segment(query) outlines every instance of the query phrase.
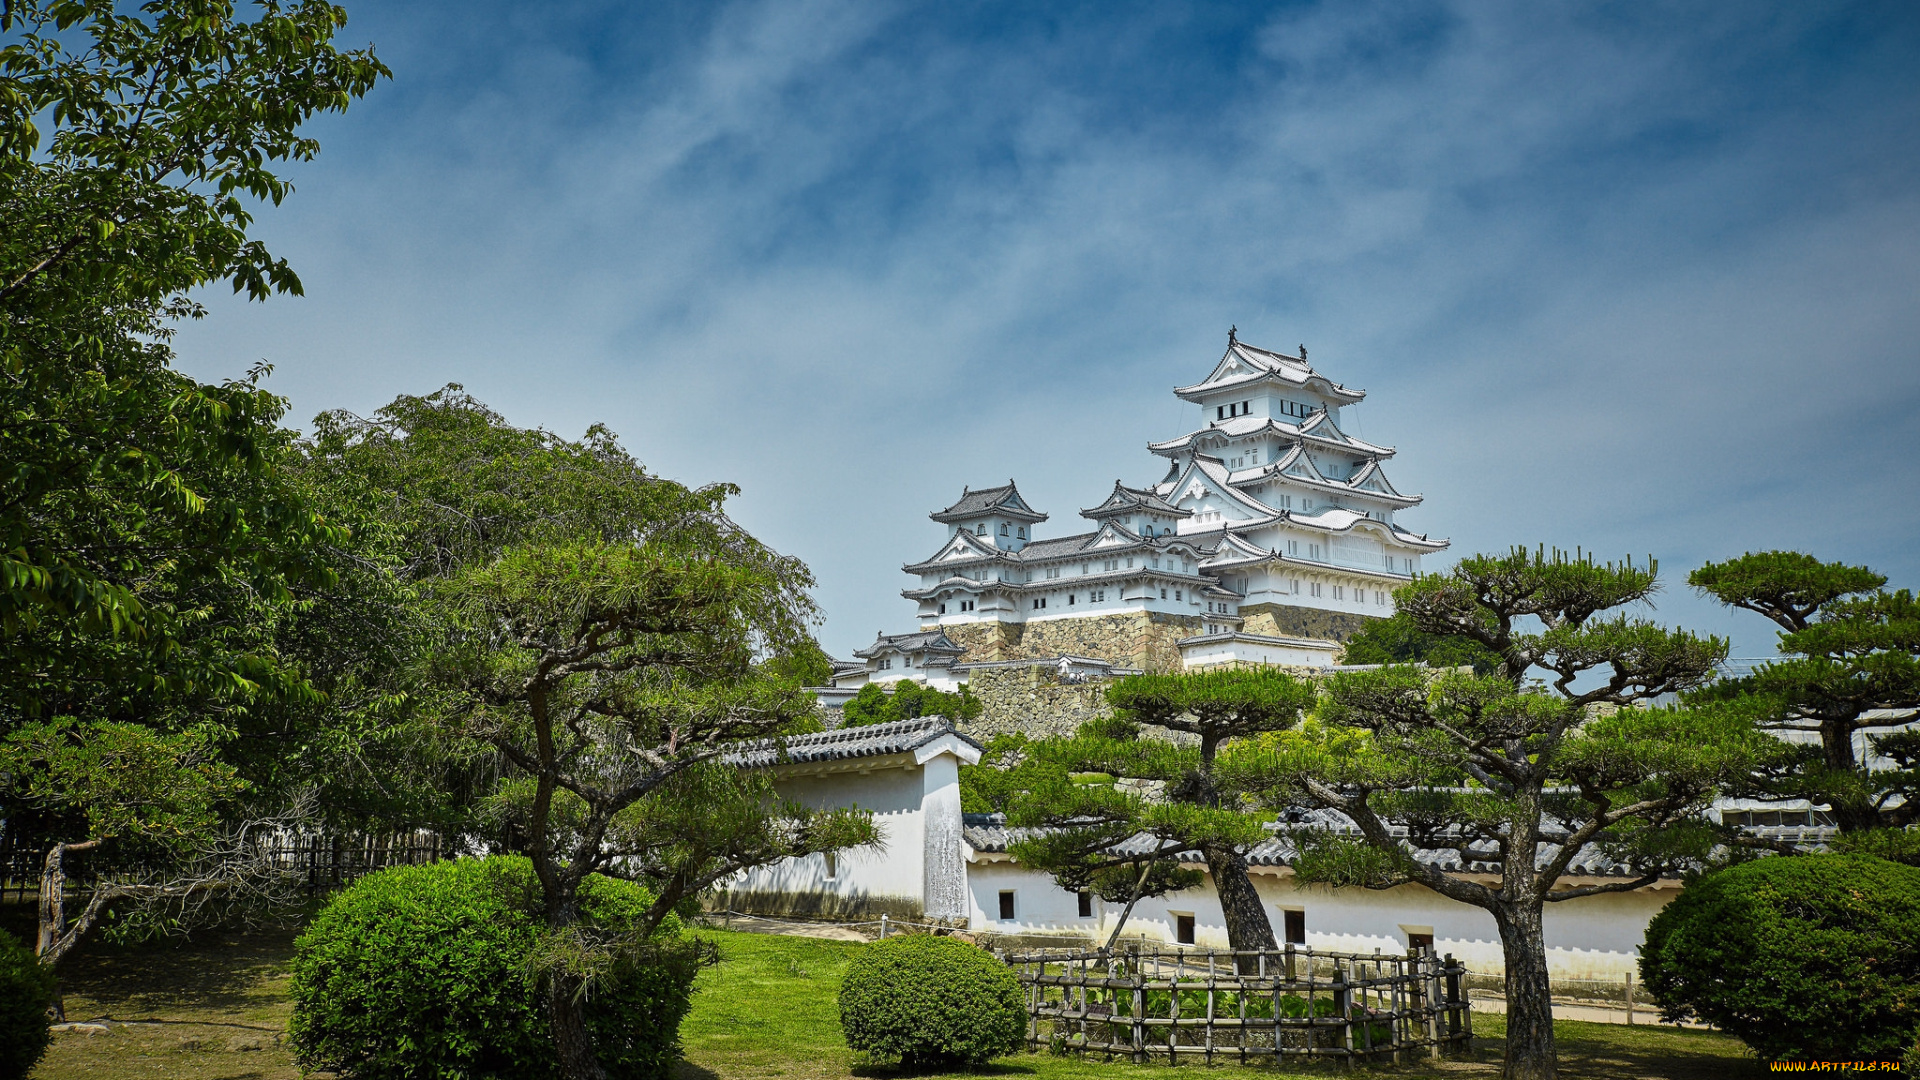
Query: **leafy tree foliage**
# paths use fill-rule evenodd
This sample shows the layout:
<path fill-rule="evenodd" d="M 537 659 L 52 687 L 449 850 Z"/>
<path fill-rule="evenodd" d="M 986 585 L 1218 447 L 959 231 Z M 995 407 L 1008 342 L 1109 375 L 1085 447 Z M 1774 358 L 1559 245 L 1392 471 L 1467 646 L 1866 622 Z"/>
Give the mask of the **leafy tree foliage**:
<path fill-rule="evenodd" d="M 319 146 L 297 129 L 317 112 L 340 111 L 388 71 L 368 52 L 339 52 L 330 43 L 345 14 L 327 3 L 264 4 L 259 20 L 242 22 L 219 0 L 154 0 L 137 16 L 119 14 L 110 0 L 14 0 L 1 20 L 0 129 L 0 392 L 5 394 L 0 491 L 0 630 L 43 658 L 85 663 L 91 638 L 125 636 L 207 680 L 251 680 L 255 674 L 236 658 L 197 656 L 180 639 L 205 624 L 196 603 L 153 588 L 155 576 L 177 588 L 227 581 L 279 596 L 319 526 L 311 512 L 259 481 L 278 435 L 279 402 L 250 382 L 204 386 L 170 370 L 170 321 L 200 314 L 184 293 L 222 279 L 258 298 L 300 290 L 292 271 L 245 234 L 252 220 L 241 196 L 278 202 L 292 190 L 273 163 L 312 158 Z"/>
<path fill-rule="evenodd" d="M 297 132 L 315 113 L 341 111 L 387 73 L 370 51 L 341 52 L 331 42 L 345 15 L 329 3 L 263 4 L 251 22 L 216 0 L 157 0 L 128 15 L 109 0 L 9 0 L 0 11 L 0 461 L 0 732 L 14 768 L 0 784 L 0 817 L 17 843 L 49 852 L 42 884 L 64 878 L 66 854 L 84 851 L 94 869 L 109 869 L 214 842 L 209 799 L 245 792 L 214 752 L 277 735 L 258 715 L 268 704 L 314 699 L 300 664 L 275 639 L 291 612 L 334 581 L 321 549 L 344 538 L 280 471 L 291 437 L 277 426 L 284 404 L 260 386 L 261 367 L 242 380 L 207 386 L 173 371 L 169 340 L 175 320 L 200 314 L 188 291 L 221 280 L 257 298 L 300 289 L 294 273 L 249 236 L 248 200 L 278 203 L 291 189 L 277 163 L 312 158 L 318 145 Z M 55 959 L 90 922 L 43 910 L 42 959 Z"/>
<path fill-rule="evenodd" d="M 1024 746 L 1025 759 L 1006 782 L 1008 822 L 1042 829 L 1013 847 L 1020 861 L 1050 874 L 1068 891 L 1092 890 L 1129 908 L 1139 898 L 1194 886 L 1201 875 L 1176 863 L 1176 855 L 1197 850 L 1205 861 L 1221 899 L 1230 943 L 1237 951 L 1276 948 L 1272 928 L 1248 874 L 1245 849 L 1268 838 L 1264 815 L 1254 811 L 1244 792 L 1215 768 L 1222 752 L 1232 744 L 1292 726 L 1315 700 L 1312 687 L 1268 668 L 1126 677 L 1107 691 L 1114 716 L 1083 725 L 1072 739 L 1035 741 Z M 1135 783 L 1078 783 L 1075 774 L 1098 774 Z"/>
<path fill-rule="evenodd" d="M 1464 558 L 1449 574 L 1423 577 L 1395 592 L 1396 604 L 1422 633 L 1465 638 L 1501 658 L 1495 673 L 1485 676 L 1401 666 L 1334 676 L 1316 721 L 1222 763 L 1237 785 L 1264 790 L 1270 805 L 1336 811 L 1354 824 L 1354 834 L 1301 830 L 1295 871 L 1302 879 L 1381 889 L 1411 882 L 1490 912 L 1500 932 L 1505 960 L 1509 1036 L 1505 1072 L 1511 1078 L 1552 1077 L 1556 1072 L 1542 918 L 1544 904 L 1645 886 L 1664 874 L 1701 865 L 1718 838 L 1700 816 L 1719 786 L 1768 762 L 1779 746 L 1735 710 L 1636 708 L 1653 697 L 1701 685 L 1725 654 L 1726 644 L 1609 611 L 1648 599 L 1657 587 L 1655 568 L 1518 548 L 1506 555 Z M 1568 887 L 1560 882 L 1576 854 L 1592 845 L 1629 865 L 1633 877 Z M 1490 885 L 1415 859 L 1412 849 L 1453 850 L 1461 863 L 1498 863 L 1501 880 Z"/>
<path fill-rule="evenodd" d="M 682 900 L 746 866 L 869 842 L 876 834 L 865 813 L 813 811 L 778 799 L 765 775 L 727 767 L 722 759 L 746 740 L 818 729 L 815 704 L 775 661 L 819 651 L 808 631 L 815 614 L 806 567 L 766 548 L 727 518 L 723 503 L 737 489 L 724 485 L 695 490 L 649 475 L 603 427 L 576 441 L 513 427 L 453 386 L 428 398 L 402 398 L 369 420 L 339 414 L 322 418 L 308 456 L 314 468 L 333 478 L 359 477 L 372 501 L 385 505 L 412 560 L 399 569 L 421 603 L 417 715 L 430 719 L 443 740 L 487 748 L 498 777 L 475 785 L 482 811 L 507 827 L 532 861 L 551 944 L 542 960 L 544 1001 L 567 1075 L 587 1078 L 603 1074 L 581 1003 L 584 973 L 631 948 Z M 624 937 L 590 933 L 581 925 L 582 884 L 596 872 L 643 880 L 656 898 Z"/>
<path fill-rule="evenodd" d="M 1420 630 L 1407 612 L 1396 612 L 1393 616 L 1382 619 L 1371 619 L 1346 642 L 1342 656 L 1343 663 L 1352 665 L 1422 663 L 1434 668 L 1471 667 L 1479 675 L 1491 674 L 1499 664 L 1499 658 L 1477 642 L 1468 639 L 1430 633 Z"/>
<path fill-rule="evenodd" d="M 846 726 L 861 726 L 927 716 L 941 716 L 957 722 L 977 719 L 983 711 L 982 704 L 964 683 L 956 694 L 940 691 L 903 678 L 890 686 L 891 693 L 875 683 L 868 683 L 842 707 Z"/>
<path fill-rule="evenodd" d="M 1909 1044 L 1920 1021 L 1920 870 L 1866 856 L 1766 857 L 1711 874 L 1691 884 L 1650 922 L 1640 964 L 1644 984 L 1654 993 L 1669 1021 L 1698 1017 L 1742 1039 L 1766 1060 L 1896 1059 Z"/>
<path fill-rule="evenodd" d="M 1749 676 L 1717 682 L 1694 698 L 1748 709 L 1768 730 L 1810 733 L 1818 738 L 1797 757 L 1759 775 L 1739 794 L 1768 799 L 1805 799 L 1830 806 L 1835 821 L 1846 833 L 1901 829 L 1920 820 L 1920 730 L 1912 729 L 1913 711 L 1920 706 L 1920 605 L 1909 590 L 1888 591 L 1885 577 L 1865 567 L 1823 562 L 1799 552 L 1767 551 L 1705 566 L 1689 575 L 1691 585 L 1729 606 L 1762 614 L 1779 626 L 1780 660 L 1762 666 Z M 1912 838 L 1895 833 L 1876 841 L 1879 850 L 1911 859 L 1918 855 Z M 1856 734 L 1862 732 L 1891 767 L 1871 767 L 1856 754 Z"/>

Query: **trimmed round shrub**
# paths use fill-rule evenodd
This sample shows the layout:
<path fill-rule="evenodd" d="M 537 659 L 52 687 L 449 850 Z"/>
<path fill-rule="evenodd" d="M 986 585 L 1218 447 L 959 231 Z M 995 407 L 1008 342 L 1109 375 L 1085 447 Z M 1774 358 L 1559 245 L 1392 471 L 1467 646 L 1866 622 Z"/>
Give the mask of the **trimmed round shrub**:
<path fill-rule="evenodd" d="M 839 995 L 842 1030 L 851 1049 L 898 1060 L 909 1067 L 978 1066 L 995 1057 L 1017 1052 L 1023 1045 L 1027 1022 L 1021 989 L 1012 971 L 985 950 L 949 937 L 909 935 L 868 944 L 849 964 Z"/>
<path fill-rule="evenodd" d="M 474 1080 L 558 1077 L 559 1065 L 540 987 L 531 963 L 545 939 L 538 885 L 527 858 L 497 857 L 392 868 L 367 876 L 337 894 L 296 942 L 291 991 L 295 1007 L 289 1031 L 300 1065 L 362 1080 L 460 1076 Z M 587 1022 L 604 1068 L 618 1080 L 649 1080 L 666 1075 L 678 1053 L 678 1028 L 688 1009 L 695 966 L 672 916 L 656 936 L 657 954 L 596 984 L 587 1002 Z M 625 932 L 652 901 L 646 890 L 626 881 L 590 877 L 582 896 L 583 924 L 614 933 Z"/>
<path fill-rule="evenodd" d="M 19 1080 L 26 1077 L 43 1055 L 50 1041 L 48 1010 L 54 999 L 55 984 L 52 972 L 40 964 L 34 953 L 7 933 L 0 931 L 0 1080 Z"/>
<path fill-rule="evenodd" d="M 1689 886 L 1650 922 L 1640 963 L 1643 982 L 1672 1020 L 1694 1015 L 1737 1036 L 1767 1060 L 1900 1058 L 1920 1021 L 1920 870 L 1864 855 L 1767 857 L 1712 874 Z"/>

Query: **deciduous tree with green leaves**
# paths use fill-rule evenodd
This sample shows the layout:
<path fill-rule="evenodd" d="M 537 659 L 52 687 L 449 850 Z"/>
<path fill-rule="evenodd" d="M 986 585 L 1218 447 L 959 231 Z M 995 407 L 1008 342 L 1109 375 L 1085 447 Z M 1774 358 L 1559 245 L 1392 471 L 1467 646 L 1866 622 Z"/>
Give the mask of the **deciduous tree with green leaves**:
<path fill-rule="evenodd" d="M 171 895 L 205 877 L 169 882 L 155 860 L 201 864 L 246 788 L 220 758 L 240 740 L 276 741 L 279 733 L 256 722 L 264 706 L 314 699 L 314 689 L 275 636 L 290 614 L 333 580 L 322 547 L 345 539 L 281 472 L 292 437 L 278 426 L 285 403 L 260 386 L 261 366 L 241 380 L 205 385 L 174 371 L 169 340 L 177 319 L 201 315 L 189 290 L 222 280 L 256 298 L 300 289 L 291 270 L 248 236 L 253 202 L 277 203 L 291 191 L 279 163 L 313 157 L 318 145 L 298 132 L 316 113 L 341 111 L 388 73 L 369 51 L 340 51 L 332 43 L 346 16 L 331 3 L 260 4 L 249 21 L 218 0 L 155 0 L 132 12 L 109 0 L 6 0 L 0 7 L 0 462 L 0 729 L 12 766 L 0 780 L 0 816 L 16 843 L 47 850 L 46 875 L 62 879 L 71 853 L 120 882 L 131 872 Z M 105 892 L 96 889 L 80 919 L 42 925 L 43 958 L 57 959 L 91 923 Z"/>
<path fill-rule="evenodd" d="M 1508 1031 L 1505 1077 L 1516 1080 L 1554 1077 L 1556 1065 L 1542 917 L 1545 904 L 1644 887 L 1662 876 L 1701 865 L 1719 838 L 1701 815 L 1719 787 L 1770 760 L 1778 745 L 1735 709 L 1639 708 L 1653 698 L 1702 685 L 1726 653 L 1726 643 L 1610 611 L 1647 600 L 1658 588 L 1654 565 L 1598 564 L 1588 557 L 1519 549 L 1463 559 L 1449 573 L 1423 577 L 1395 591 L 1396 605 L 1422 633 L 1470 640 L 1501 659 L 1490 676 L 1403 666 L 1334 675 L 1315 721 L 1231 756 L 1220 768 L 1237 787 L 1264 792 L 1268 805 L 1335 811 L 1352 823 L 1352 831 L 1300 830 L 1295 871 L 1301 880 L 1386 889 L 1411 882 L 1490 912 L 1500 933 L 1505 961 Z M 1599 850 L 1628 869 L 1615 880 L 1564 883 L 1570 863 L 1581 850 Z M 1499 881 L 1490 884 L 1415 856 L 1437 849 L 1459 864 L 1499 864 Z"/>
<path fill-rule="evenodd" d="M 1743 677 L 1719 681 L 1693 695 L 1693 700 L 1749 709 L 1765 729 L 1814 737 L 1792 760 L 1757 776 L 1740 794 L 1766 799 L 1803 800 L 1825 805 L 1850 842 L 1911 861 L 1920 855 L 1920 844 L 1898 833 L 1874 839 L 1858 835 L 1878 830 L 1900 830 L 1920 820 L 1920 732 L 1912 727 L 1920 701 L 1920 606 L 1910 590 L 1888 591 L 1886 577 L 1868 568 L 1821 561 L 1799 552 L 1767 551 L 1704 566 L 1689 575 L 1690 585 L 1729 606 L 1760 614 L 1778 625 L 1780 658 Z M 1887 759 L 1877 767 L 1859 757 L 1856 736 L 1865 732 L 1871 748 Z"/>

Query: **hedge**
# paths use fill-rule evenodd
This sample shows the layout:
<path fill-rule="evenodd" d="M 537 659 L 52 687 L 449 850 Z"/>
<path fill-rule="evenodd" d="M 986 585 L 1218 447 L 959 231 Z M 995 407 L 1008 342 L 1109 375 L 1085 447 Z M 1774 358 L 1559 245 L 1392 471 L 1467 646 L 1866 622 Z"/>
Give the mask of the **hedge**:
<path fill-rule="evenodd" d="M 1900 1058 L 1920 1024 L 1920 869 L 1860 855 L 1769 856 L 1710 875 L 1690 885 L 1650 922 L 1640 963 L 1643 981 L 1671 1021 L 1696 1016 L 1739 1037 L 1766 1060 Z"/>
<path fill-rule="evenodd" d="M 556 1077 L 560 1074 L 552 1036 L 530 960 L 544 939 L 539 891 L 528 859 L 497 857 L 393 868 L 367 876 L 335 896 L 296 942 L 292 987 L 295 1007 L 289 1033 L 301 1067 L 364 1080 L 457 1077 L 480 1080 Z M 664 1078 L 678 1054 L 678 1026 L 689 1008 L 693 970 L 677 919 L 670 917 L 655 939 L 649 961 L 632 966 L 588 998 L 587 1021 L 604 1067 L 617 1080 Z M 595 877 L 582 892 L 584 926 L 621 934 L 651 902 L 644 889 L 627 882 Z"/>

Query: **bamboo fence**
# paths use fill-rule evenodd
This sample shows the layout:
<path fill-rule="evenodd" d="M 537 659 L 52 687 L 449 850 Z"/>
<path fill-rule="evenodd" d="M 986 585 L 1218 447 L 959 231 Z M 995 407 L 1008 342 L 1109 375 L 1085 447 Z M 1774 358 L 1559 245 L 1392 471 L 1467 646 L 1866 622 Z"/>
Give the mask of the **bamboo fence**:
<path fill-rule="evenodd" d="M 1299 945 L 1268 951 L 1165 948 L 1151 943 L 1134 943 L 1125 952 L 1047 950 L 1004 955 L 1024 989 L 1029 1017 L 1028 1048 L 1122 1056 L 1141 1063 L 1154 1058 L 1252 1061 L 1306 1058 L 1406 1062 L 1470 1049 L 1471 1023 L 1461 964 L 1423 950 L 1400 956 L 1330 952 Z"/>

